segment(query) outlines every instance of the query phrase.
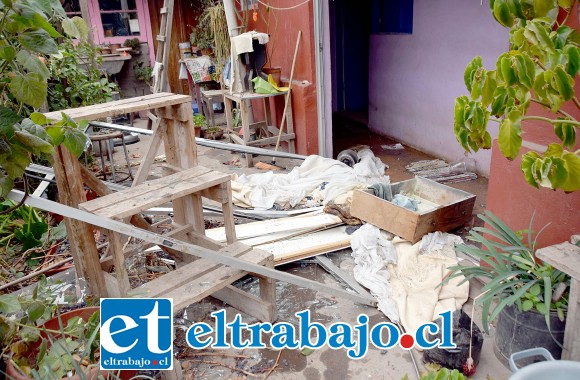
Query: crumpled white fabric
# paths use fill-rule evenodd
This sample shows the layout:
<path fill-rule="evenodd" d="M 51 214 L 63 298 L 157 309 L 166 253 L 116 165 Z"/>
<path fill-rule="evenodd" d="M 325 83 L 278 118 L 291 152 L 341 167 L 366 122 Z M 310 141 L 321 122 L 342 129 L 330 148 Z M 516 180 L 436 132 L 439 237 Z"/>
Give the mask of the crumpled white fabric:
<path fill-rule="evenodd" d="M 387 269 L 387 264 L 396 263 L 397 257 L 397 253 L 394 246 L 387 238 L 380 229 L 370 224 L 365 224 L 352 234 L 351 239 L 352 256 L 355 262 L 355 266 L 353 269 L 355 279 L 361 284 L 370 290 L 371 294 L 377 298 L 378 307 L 392 322 L 399 322 L 399 317 L 396 305 L 393 300 L 389 284 L 390 275 Z"/>
<path fill-rule="evenodd" d="M 448 273 L 447 267 L 457 264 L 454 246 L 463 242 L 459 236 L 438 232 L 425 235 L 421 241 L 413 244 L 398 237 L 389 242 L 377 227 L 368 228 L 368 223 L 354 233 L 351 240 L 352 254 L 355 259 L 354 275 L 356 280 L 371 291 L 378 301 L 378 308 L 393 322 L 400 321 L 406 331 L 414 332 L 421 324 L 430 322 L 437 318 L 439 313 L 448 310 L 458 310 L 467 301 L 469 292 L 469 282 L 458 285 L 464 278 L 460 277 L 451 280 L 441 287 L 436 287 Z M 375 253 L 378 251 L 389 252 L 388 256 Z M 396 258 L 391 257 L 394 250 Z M 377 256 L 386 258 L 377 260 Z"/>
<path fill-rule="evenodd" d="M 370 149 L 363 149 L 358 152 L 361 161 L 352 168 L 343 163 L 336 160 L 315 155 L 308 156 L 304 162 L 289 173 L 275 173 L 271 171 L 267 172 L 248 175 L 241 175 L 232 181 L 232 191 L 233 201 L 237 206 L 261 209 L 271 209 L 275 202 L 285 208 L 297 206 L 308 195 L 319 189 L 320 203 L 325 204 L 339 196 L 361 185 L 371 185 L 375 183 L 389 183 L 389 177 L 384 175 L 386 165 L 375 156 Z"/>

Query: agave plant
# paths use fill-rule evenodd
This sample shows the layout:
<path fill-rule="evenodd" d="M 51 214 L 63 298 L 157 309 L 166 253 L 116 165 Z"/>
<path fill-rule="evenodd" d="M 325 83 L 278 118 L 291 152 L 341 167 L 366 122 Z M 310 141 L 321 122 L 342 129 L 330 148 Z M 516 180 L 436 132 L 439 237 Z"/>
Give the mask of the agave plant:
<path fill-rule="evenodd" d="M 532 226 L 533 216 L 527 234 L 527 243 L 522 242 L 521 233 L 516 233 L 489 210 L 477 216 L 490 227 L 476 227 L 471 230 L 468 239 L 482 247 L 469 244 L 459 245 L 456 250 L 472 256 L 480 260 L 483 265 L 464 266 L 460 265 L 447 268 L 452 271 L 446 281 L 459 276 L 465 276 L 464 282 L 474 278 L 486 278 L 490 280 L 482 289 L 481 294 L 474 300 L 482 306 L 482 324 L 485 332 L 489 333 L 488 323 L 493 321 L 506 306 L 515 304 L 522 312 L 534 310 L 544 315 L 549 329 L 550 311 L 557 311 L 559 318 L 564 320 L 568 302 L 567 293 L 570 283 L 570 277 L 550 265 L 543 263 L 535 257 L 535 251 L 536 243 L 539 232 L 533 240 Z"/>

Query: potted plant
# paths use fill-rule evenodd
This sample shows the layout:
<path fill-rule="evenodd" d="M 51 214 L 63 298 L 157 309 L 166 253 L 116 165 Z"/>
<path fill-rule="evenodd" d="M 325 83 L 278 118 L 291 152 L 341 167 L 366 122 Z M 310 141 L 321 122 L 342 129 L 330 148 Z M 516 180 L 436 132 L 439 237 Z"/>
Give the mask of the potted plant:
<path fill-rule="evenodd" d="M 98 48 L 98 49 L 102 55 L 107 55 L 112 53 L 111 47 L 110 43 L 102 43 Z"/>
<path fill-rule="evenodd" d="M 205 116 L 199 113 L 193 116 L 193 120 L 195 131 L 195 135 L 196 137 L 200 137 L 202 128 L 207 126 L 205 118 Z"/>
<path fill-rule="evenodd" d="M 451 273 L 445 281 L 461 276 L 465 276 L 465 281 L 477 278 L 488 281 L 481 290 L 481 294 L 475 298 L 475 302 L 482 306 L 482 325 L 485 332 L 489 334 L 489 323 L 497 318 L 494 348 L 499 359 L 507 365 L 507 360 L 512 353 L 533 347 L 545 347 L 557 358 L 561 357 L 565 315 L 567 308 L 570 277 L 549 265 L 541 262 L 535 255 L 535 245 L 537 237 L 533 238 L 531 227 L 527 230 L 527 242 L 523 243 L 521 235 L 513 231 L 489 210 L 482 215 L 477 216 L 490 227 L 476 227 L 471 230 L 468 239 L 480 245 L 465 244 L 457 246 L 456 250 L 480 260 L 481 265 L 461 265 L 450 267 Z"/>
<path fill-rule="evenodd" d="M 141 43 L 138 38 L 131 38 L 133 39 L 128 39 L 124 41 L 123 45 L 124 47 L 128 47 L 132 49 L 131 52 L 136 55 L 141 54 Z"/>
<path fill-rule="evenodd" d="M 212 140 L 218 140 L 222 138 L 224 133 L 223 129 L 221 127 L 217 126 L 208 126 L 204 129 L 202 129 L 202 134 L 204 138 Z"/>
<path fill-rule="evenodd" d="M 100 371 L 98 363 L 99 337 L 99 307 L 81 307 L 61 314 L 55 303 L 56 296 L 64 296 L 63 292 L 66 288 L 43 277 L 30 295 L 20 295 L 6 294 L 0 296 L 0 346 L 2 359 L 6 364 L 6 373 L 8 378 L 17 380 L 30 379 L 52 379 L 71 378 L 75 379 L 94 378 L 100 375 L 112 378 L 108 371 Z"/>

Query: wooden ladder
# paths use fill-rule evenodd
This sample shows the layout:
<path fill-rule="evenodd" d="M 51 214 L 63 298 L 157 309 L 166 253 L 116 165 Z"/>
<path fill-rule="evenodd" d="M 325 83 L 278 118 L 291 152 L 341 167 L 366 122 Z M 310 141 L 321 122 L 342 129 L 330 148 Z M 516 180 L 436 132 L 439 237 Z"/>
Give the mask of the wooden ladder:
<path fill-rule="evenodd" d="M 158 70 L 155 76 L 152 91 L 154 93 L 170 91 L 168 80 L 167 71 L 170 47 L 174 6 L 174 0 L 164 0 L 164 4 L 160 11 L 161 17 L 159 34 L 156 36 L 157 44 L 155 64 L 158 66 Z"/>

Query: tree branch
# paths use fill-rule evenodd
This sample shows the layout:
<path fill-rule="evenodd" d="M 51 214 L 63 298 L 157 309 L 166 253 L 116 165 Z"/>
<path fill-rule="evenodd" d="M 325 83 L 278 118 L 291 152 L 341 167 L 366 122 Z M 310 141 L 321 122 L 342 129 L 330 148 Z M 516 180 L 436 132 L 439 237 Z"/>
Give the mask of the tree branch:
<path fill-rule="evenodd" d="M 531 98 L 530 101 L 534 102 L 543 106 L 548 109 L 552 109 L 551 108 L 548 104 L 541 101 L 537 99 L 533 98 Z M 572 115 L 560 109 L 556 112 L 570 119 L 571 120 L 576 120 Z"/>
<path fill-rule="evenodd" d="M 551 124 L 569 124 L 573 125 L 577 127 L 580 127 L 580 122 L 579 122 L 575 120 L 557 120 L 539 116 L 525 116 L 521 118 L 523 119 L 521 120 L 535 120 L 544 121 Z"/>

